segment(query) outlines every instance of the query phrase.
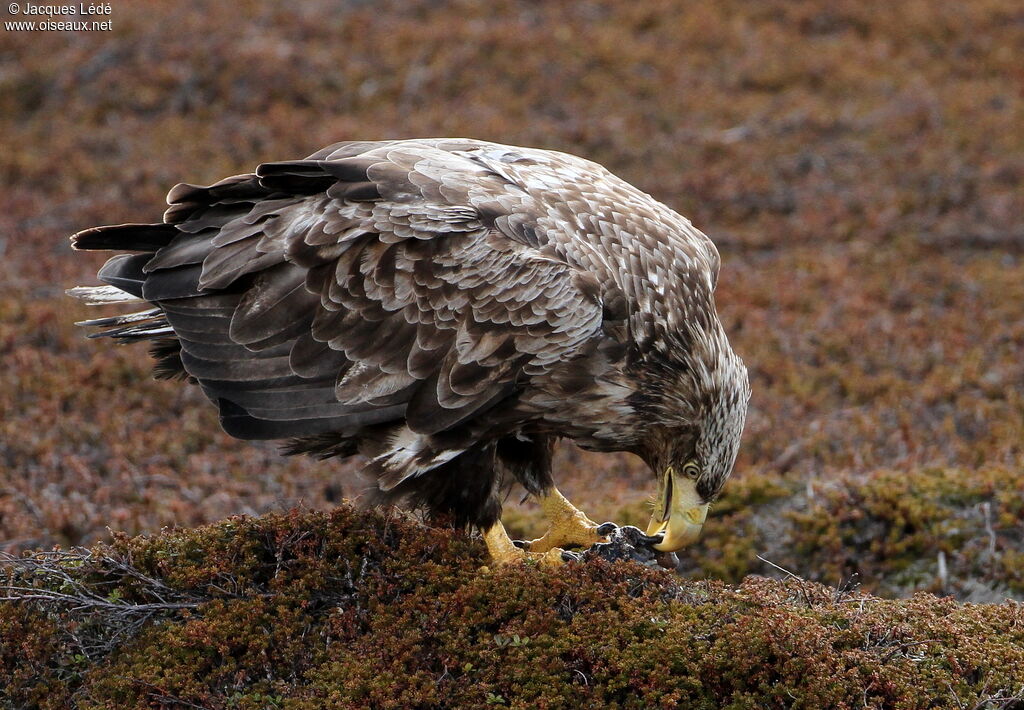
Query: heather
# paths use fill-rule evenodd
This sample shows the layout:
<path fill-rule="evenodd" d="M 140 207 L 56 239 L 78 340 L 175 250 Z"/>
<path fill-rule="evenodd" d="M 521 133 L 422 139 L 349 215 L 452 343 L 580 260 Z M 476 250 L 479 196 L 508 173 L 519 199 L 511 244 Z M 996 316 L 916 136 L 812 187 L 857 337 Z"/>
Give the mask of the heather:
<path fill-rule="evenodd" d="M 0 662 L 16 678 L 5 701 L 15 707 L 188 707 L 417 707 L 457 701 L 463 706 L 728 707 L 1002 707 L 1021 690 L 1017 605 L 1024 592 L 1024 99 L 1020 91 L 1024 12 L 1010 0 L 963 3 L 761 2 L 302 2 L 154 2 L 114 4 L 111 33 L 4 32 L 0 50 L 0 546 L 11 553 L 89 547 L 92 562 L 47 558 L 116 606 L 158 602 L 130 570 L 138 569 L 181 608 L 132 613 L 116 643 L 96 635 L 110 612 L 22 602 L 0 611 Z M 712 511 L 701 543 L 680 556 L 678 574 L 596 564 L 553 573 L 530 568 L 478 575 L 482 547 L 465 535 L 337 506 L 360 495 L 359 464 L 281 458 L 274 445 L 233 441 L 218 430 L 215 412 L 196 389 L 150 379 L 147 353 L 88 340 L 71 323 L 97 314 L 63 296 L 64 289 L 92 280 L 102 255 L 71 253 L 66 235 L 96 224 L 154 220 L 174 182 L 208 183 L 266 161 L 301 156 L 338 139 L 458 135 L 568 151 L 596 160 L 686 215 L 715 240 L 724 258 L 716 304 L 734 347 L 749 367 L 754 397 L 734 478 Z M 654 480 L 633 457 L 591 454 L 564 445 L 556 456 L 560 489 L 596 519 L 641 523 Z M 538 511 L 512 494 L 505 521 L 518 536 L 541 533 Z M 274 563 L 276 537 L 301 537 L 281 564 Z M 61 587 L 45 574 L 34 584 Z"/>
<path fill-rule="evenodd" d="M 0 689 L 0 698 L 13 707 L 77 708 L 484 708 L 741 708 L 752 707 L 851 708 L 1020 707 L 1024 622 L 1020 603 L 972 605 L 921 594 L 902 600 L 888 600 L 790 577 L 783 581 L 750 576 L 738 587 L 715 581 L 689 581 L 627 562 L 574 564 L 554 570 L 525 565 L 481 572 L 486 554 L 482 544 L 461 533 L 431 529 L 402 517 L 341 506 L 330 513 L 307 512 L 232 519 L 203 528 L 148 538 L 119 537 L 86 553 L 41 554 L 21 560 L 6 577 L 6 587 L 20 587 L 21 602 L 0 608 L 0 660 L 16 682 Z"/>

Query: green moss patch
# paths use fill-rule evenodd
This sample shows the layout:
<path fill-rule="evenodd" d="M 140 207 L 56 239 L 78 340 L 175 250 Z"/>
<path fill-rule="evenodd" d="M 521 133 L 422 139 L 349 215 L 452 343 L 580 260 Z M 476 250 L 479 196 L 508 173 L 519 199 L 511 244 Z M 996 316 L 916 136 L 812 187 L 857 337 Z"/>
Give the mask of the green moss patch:
<path fill-rule="evenodd" d="M 738 583 L 748 573 L 779 573 L 770 562 L 805 578 L 835 585 L 854 578 L 867 590 L 886 596 L 906 596 L 922 590 L 973 601 L 997 601 L 1008 598 L 1024 599 L 1024 509 L 1020 493 L 1020 472 L 1014 468 L 991 466 L 976 470 L 941 468 L 916 470 L 913 474 L 897 471 L 843 474 L 825 478 L 791 482 L 772 475 L 748 474 L 730 482 L 723 497 L 713 508 L 700 542 L 681 556 L 680 571 L 692 578 L 710 577 Z"/>

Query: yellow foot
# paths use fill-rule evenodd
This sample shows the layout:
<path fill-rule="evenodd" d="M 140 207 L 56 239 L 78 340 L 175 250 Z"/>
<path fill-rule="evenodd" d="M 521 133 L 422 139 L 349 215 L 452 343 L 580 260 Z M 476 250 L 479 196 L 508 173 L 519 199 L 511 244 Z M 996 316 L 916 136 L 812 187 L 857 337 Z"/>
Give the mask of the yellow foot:
<path fill-rule="evenodd" d="M 499 521 L 485 531 L 483 537 L 494 564 L 499 567 L 511 564 L 532 561 L 544 567 L 556 567 L 564 564 L 562 557 L 563 550 L 554 548 L 542 552 L 528 551 L 516 547 Z"/>
<path fill-rule="evenodd" d="M 540 503 L 545 516 L 550 523 L 549 529 L 543 536 L 528 543 L 528 549 L 532 552 L 544 552 L 566 546 L 575 546 L 588 548 L 597 543 L 607 542 L 608 538 L 598 533 L 599 526 L 568 501 L 556 488 L 552 488 L 550 493 L 540 498 Z"/>

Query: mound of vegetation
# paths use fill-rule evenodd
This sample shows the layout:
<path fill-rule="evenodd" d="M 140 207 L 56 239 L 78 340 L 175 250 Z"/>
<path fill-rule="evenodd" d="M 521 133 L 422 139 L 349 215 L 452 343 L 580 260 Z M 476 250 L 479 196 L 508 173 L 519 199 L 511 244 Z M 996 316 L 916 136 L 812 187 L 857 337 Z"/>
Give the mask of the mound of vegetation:
<path fill-rule="evenodd" d="M 833 476 L 802 483 L 772 475 L 749 473 L 730 481 L 707 522 L 700 541 L 680 559 L 678 570 L 688 577 L 711 577 L 736 584 L 751 573 L 771 572 L 774 564 L 813 581 L 835 584 L 854 577 L 867 591 L 888 597 L 906 597 L 918 590 L 954 596 L 961 600 L 983 602 L 1024 598 L 1024 502 L 1020 489 L 1021 469 L 992 465 L 977 469 L 923 468 L 910 475 L 901 471 L 882 470 Z M 650 512 L 645 505 L 626 506 L 611 517 L 618 522 L 643 525 Z M 542 522 L 533 516 L 514 519 L 514 530 L 526 539 L 541 531 Z"/>
<path fill-rule="evenodd" d="M 485 552 L 480 542 L 460 532 L 432 529 L 393 514 L 342 507 L 330 513 L 307 512 L 234 519 L 206 527 L 137 538 L 122 537 L 88 550 L 28 554 L 4 565 L 0 632 L 0 705 L 48 708 L 362 708 L 473 707 L 566 708 L 928 707 L 1024 708 L 1024 609 L 1019 604 L 971 605 L 923 594 L 904 600 L 888 600 L 792 578 L 782 581 L 749 576 L 740 586 L 689 580 L 629 563 L 579 562 L 552 571 L 525 565 L 484 572 Z"/>
<path fill-rule="evenodd" d="M 0 361 L 0 550 L 89 545 L 107 538 L 107 526 L 137 534 L 172 524 L 193 527 L 239 513 L 259 514 L 300 501 L 325 510 L 360 489 L 346 471 L 226 437 L 201 390 L 150 380 L 146 348 L 106 348 L 71 323 L 108 314 L 70 302 L 63 289 L 92 282 L 106 254 L 71 254 L 66 235 L 94 225 L 149 221 L 162 214 L 166 191 L 177 181 L 208 183 L 273 160 L 298 158 L 334 141 L 422 136 L 464 136 L 566 151 L 593 159 L 685 215 L 716 241 L 724 261 L 715 300 L 730 341 L 749 367 L 753 396 L 736 472 L 770 475 L 787 490 L 886 469 L 914 478 L 936 467 L 970 471 L 990 464 L 1024 472 L 1024 103 L 1018 91 L 1024 24 L 1020 0 L 870 3 L 853 0 L 794 0 L 466 2 L 306 0 L 302 3 L 151 0 L 116 4 L 112 32 L 6 32 L 0 55 Z M 652 476 L 638 459 L 559 450 L 556 469 L 559 488 L 596 519 L 621 519 L 617 509 L 653 491 Z M 726 580 L 764 569 L 747 550 L 739 550 Z M 834 584 L 841 560 L 829 560 L 821 578 Z M 928 587 L 937 576 L 937 550 L 930 549 Z M 818 571 L 765 555 L 805 576 Z"/>

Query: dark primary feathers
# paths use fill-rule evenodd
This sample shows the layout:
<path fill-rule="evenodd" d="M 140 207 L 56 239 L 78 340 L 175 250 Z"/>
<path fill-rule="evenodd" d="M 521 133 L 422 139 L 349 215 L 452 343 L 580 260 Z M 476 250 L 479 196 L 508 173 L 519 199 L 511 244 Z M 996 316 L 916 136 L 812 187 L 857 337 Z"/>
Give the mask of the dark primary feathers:
<path fill-rule="evenodd" d="M 82 287 L 71 292 L 93 303 L 145 301 L 140 312 L 85 322 L 121 340 L 153 339 L 159 375 L 191 378 L 219 406 L 224 430 L 243 439 L 292 439 L 290 449 L 324 455 L 365 454 L 385 491 L 430 498 L 414 486 L 464 469 L 468 461 L 512 468 L 514 441 L 545 449 L 548 438 L 565 435 L 590 448 L 640 452 L 665 431 L 717 422 L 738 440 L 735 413 L 746 406 L 746 375 L 717 323 L 712 296 L 720 262 L 714 245 L 684 218 L 591 162 L 567 154 L 459 139 L 335 143 L 303 160 L 270 163 L 207 187 L 183 184 L 171 189 L 163 224 L 98 227 L 73 236 L 75 248 L 132 251 L 112 258 L 98 273 L 106 287 Z M 529 487 L 549 485 L 546 470 L 514 474 Z M 731 443 L 719 455 L 719 469 L 732 467 Z M 478 497 L 489 500 L 495 482 L 484 485 Z"/>

